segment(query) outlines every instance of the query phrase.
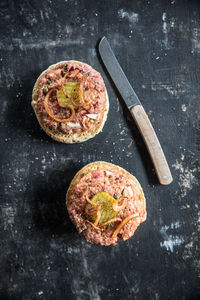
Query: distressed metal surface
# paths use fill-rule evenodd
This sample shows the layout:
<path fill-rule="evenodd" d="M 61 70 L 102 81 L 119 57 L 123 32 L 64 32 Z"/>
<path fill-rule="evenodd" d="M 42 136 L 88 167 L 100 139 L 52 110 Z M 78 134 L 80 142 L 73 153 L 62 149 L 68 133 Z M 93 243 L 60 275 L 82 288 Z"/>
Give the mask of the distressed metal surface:
<path fill-rule="evenodd" d="M 199 245 L 200 223 L 199 174 L 199 142 L 200 120 L 199 116 L 200 96 L 200 2 L 191 0 L 129 1 L 124 0 L 106 1 L 86 1 L 64 0 L 24 1 L 0 1 L 1 16 L 0 63 L 1 70 L 0 83 L 1 92 L 0 127 L 1 150 L 0 168 L 0 299 L 163 299 L 197 299 L 199 295 L 200 258 Z M 84 165 L 95 160 L 106 160 L 120 165 L 135 175 L 142 184 L 147 200 L 148 217 L 146 222 L 139 227 L 132 239 L 115 247 L 100 247 L 88 244 L 79 236 L 69 220 L 65 207 L 65 193 L 74 174 Z M 60 60 L 73 58 L 90 64 L 103 75 L 110 99 L 110 111 L 103 132 L 88 142 L 76 145 L 64 145 L 53 141 L 40 129 L 30 105 L 32 88 L 37 77 L 46 67 Z M 164 187 L 158 184 L 151 161 L 138 131 L 131 118 L 120 97 L 104 71 L 96 51 L 97 40 L 104 35 L 108 37 L 113 51 L 118 54 L 120 62 L 151 120 L 167 158 L 174 180 L 171 185 Z"/>

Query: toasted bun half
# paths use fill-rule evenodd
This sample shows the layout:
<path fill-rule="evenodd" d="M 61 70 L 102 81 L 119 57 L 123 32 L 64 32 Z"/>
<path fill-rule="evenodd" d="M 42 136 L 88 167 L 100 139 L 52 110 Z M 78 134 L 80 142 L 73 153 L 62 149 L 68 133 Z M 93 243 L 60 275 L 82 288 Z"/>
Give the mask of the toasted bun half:
<path fill-rule="evenodd" d="M 99 168 L 106 170 L 108 170 L 115 169 L 120 171 L 126 176 L 127 176 L 134 181 L 137 187 L 140 192 L 140 201 L 141 201 L 144 208 L 146 209 L 146 202 L 142 187 L 141 186 L 138 180 L 134 176 L 124 169 L 114 164 L 103 161 L 95 161 L 97 162 L 90 163 L 85 166 L 80 170 L 78 171 L 72 180 L 67 192 L 66 197 L 66 207 L 67 205 L 67 208 L 71 201 L 71 197 L 73 196 L 73 192 L 74 188 L 81 178 L 87 174 L 98 169 Z"/>
<path fill-rule="evenodd" d="M 43 120 L 43 119 L 39 113 L 37 104 L 38 96 L 38 92 L 40 81 L 45 72 L 49 69 L 54 70 L 59 64 L 64 63 L 72 62 L 81 63 L 80 61 L 75 61 L 71 60 L 69 61 L 61 61 L 53 65 L 49 66 L 47 70 L 43 71 L 36 81 L 36 82 L 33 89 L 32 96 L 32 106 L 38 121 L 42 129 L 53 139 L 59 142 L 68 143 L 77 143 L 86 141 L 92 138 L 99 133 L 102 129 L 106 121 L 109 108 L 109 100 L 108 95 L 106 89 L 106 102 L 103 113 L 103 116 L 100 124 L 90 130 L 79 133 L 66 134 L 54 129 L 49 127 Z"/>
<path fill-rule="evenodd" d="M 116 245 L 119 238 L 124 241 L 130 238 L 141 223 L 145 221 L 146 217 L 146 200 L 141 186 L 136 178 L 124 169 L 116 165 L 102 161 L 97 161 L 84 166 L 74 177 L 68 189 L 66 196 L 66 204 L 70 218 L 80 234 L 81 232 L 88 242 L 106 246 L 112 245 Z M 95 228 L 91 222 L 88 222 L 87 214 L 85 209 L 87 206 L 87 202 L 85 194 L 89 195 L 92 197 L 100 192 L 105 192 L 112 196 L 115 191 L 119 192 L 121 182 L 124 183 L 124 181 L 121 181 L 116 189 L 116 177 L 115 178 L 112 184 L 108 179 L 108 177 L 103 177 L 103 182 L 100 177 L 98 183 L 92 183 L 98 180 L 98 176 L 94 174 L 105 174 L 105 176 L 112 176 L 111 174 L 115 174 L 114 176 L 118 176 L 118 174 L 133 186 L 133 193 L 126 201 L 123 210 L 118 213 L 117 217 L 121 217 L 116 223 L 112 223 L 112 226 L 107 228 L 102 225 L 97 223 L 98 228 Z M 105 189 L 101 189 L 102 183 L 106 184 L 107 179 L 107 188 L 105 184 Z M 128 188 L 125 186 L 126 192 Z M 136 194 L 134 194 L 135 190 Z"/>

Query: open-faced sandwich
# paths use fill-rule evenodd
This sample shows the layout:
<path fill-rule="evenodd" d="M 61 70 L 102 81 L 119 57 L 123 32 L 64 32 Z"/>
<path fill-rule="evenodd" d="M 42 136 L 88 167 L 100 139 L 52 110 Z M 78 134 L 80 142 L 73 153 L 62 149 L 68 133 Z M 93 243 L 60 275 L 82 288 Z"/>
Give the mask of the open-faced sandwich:
<path fill-rule="evenodd" d="M 60 142 L 69 143 L 83 142 L 93 137 L 101 131 L 106 120 L 109 107 L 108 97 L 104 82 L 100 74 L 89 65 L 78 61 L 63 61 L 51 66 L 41 74 L 34 85 L 32 97 L 32 105 L 38 120 L 41 126 L 45 131 L 49 135 L 54 139 Z"/>
<path fill-rule="evenodd" d="M 128 239 L 133 235 L 139 224 L 146 220 L 146 203 L 142 188 L 136 178 L 128 172 L 120 167 L 110 163 L 100 161 L 98 162 L 90 163 L 84 167 L 76 174 L 71 183 L 66 196 L 66 203 L 69 215 L 72 221 L 75 225 L 79 233 L 82 233 L 87 241 L 93 243 L 106 246 L 111 245 L 116 245 L 118 238 L 124 241 Z"/>

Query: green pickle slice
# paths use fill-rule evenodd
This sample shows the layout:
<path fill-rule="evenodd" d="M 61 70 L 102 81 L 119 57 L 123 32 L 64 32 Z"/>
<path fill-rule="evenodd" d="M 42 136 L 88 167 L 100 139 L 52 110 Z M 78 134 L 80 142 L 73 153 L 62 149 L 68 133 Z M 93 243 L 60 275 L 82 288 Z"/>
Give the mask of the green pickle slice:
<path fill-rule="evenodd" d="M 66 93 L 68 97 L 66 97 L 64 93 L 62 88 L 61 87 L 57 94 L 58 100 L 59 105 L 62 107 L 66 107 L 66 105 L 73 105 L 72 103 L 72 99 L 79 104 L 78 93 L 78 91 L 80 84 L 79 82 L 75 82 L 71 81 L 73 82 L 68 82 L 64 83 L 63 88 L 64 86 L 65 93 Z"/>
<path fill-rule="evenodd" d="M 98 223 L 98 224 L 102 224 L 116 217 L 116 216 L 118 212 L 115 212 L 113 209 L 113 204 L 116 203 L 116 200 L 106 192 L 101 192 L 99 193 L 98 193 L 92 197 L 91 201 L 96 204 L 101 205 L 100 211 L 101 215 L 100 219 Z M 91 215 L 92 220 L 95 222 L 97 216 L 98 215 L 95 214 Z"/>

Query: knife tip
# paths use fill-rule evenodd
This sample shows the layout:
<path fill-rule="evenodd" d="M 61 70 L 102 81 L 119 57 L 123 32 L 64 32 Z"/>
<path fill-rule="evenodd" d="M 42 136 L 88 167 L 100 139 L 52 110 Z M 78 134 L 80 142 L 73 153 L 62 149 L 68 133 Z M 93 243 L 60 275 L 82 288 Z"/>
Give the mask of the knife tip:
<path fill-rule="evenodd" d="M 99 44 L 99 48 L 98 46 L 99 50 L 101 50 L 101 49 L 106 41 L 107 41 L 107 39 L 104 35 L 100 40 Z"/>
<path fill-rule="evenodd" d="M 98 44 L 101 44 L 105 39 L 106 41 L 106 37 L 104 36 L 100 39 L 100 43 Z"/>

